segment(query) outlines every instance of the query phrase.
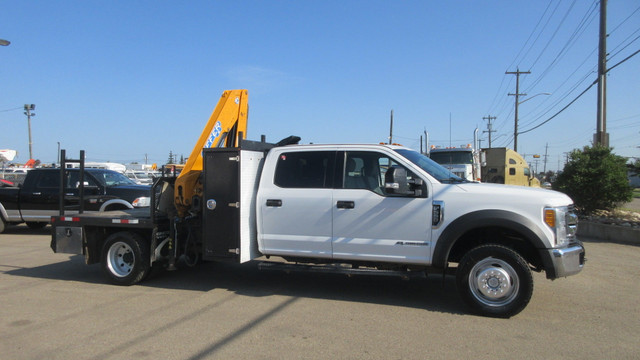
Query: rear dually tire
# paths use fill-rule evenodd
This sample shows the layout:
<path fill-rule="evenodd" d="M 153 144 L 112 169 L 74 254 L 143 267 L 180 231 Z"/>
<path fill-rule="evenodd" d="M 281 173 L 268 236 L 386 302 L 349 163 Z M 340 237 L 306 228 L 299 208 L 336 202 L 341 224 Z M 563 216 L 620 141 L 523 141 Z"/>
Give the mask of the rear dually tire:
<path fill-rule="evenodd" d="M 118 285 L 132 285 L 140 281 L 147 275 L 150 270 L 150 264 L 149 248 L 144 239 L 140 235 L 130 232 L 125 231 L 111 234 L 105 241 L 101 255 L 101 266 L 105 274 L 111 283 Z"/>

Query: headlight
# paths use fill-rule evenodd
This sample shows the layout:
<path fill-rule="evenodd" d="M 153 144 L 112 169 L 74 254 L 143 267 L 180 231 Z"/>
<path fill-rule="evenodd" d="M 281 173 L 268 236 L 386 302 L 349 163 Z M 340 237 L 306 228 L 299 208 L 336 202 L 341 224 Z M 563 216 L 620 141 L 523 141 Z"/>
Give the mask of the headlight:
<path fill-rule="evenodd" d="M 577 231 L 577 217 L 573 211 L 573 206 L 565 206 L 561 207 L 548 207 L 544 209 L 544 222 L 554 231 L 555 237 L 555 246 L 562 246 L 567 244 L 574 238 Z"/>
<path fill-rule="evenodd" d="M 132 203 L 132 206 L 135 207 L 149 207 L 150 205 L 150 197 L 138 197 L 140 198 L 136 198 Z"/>

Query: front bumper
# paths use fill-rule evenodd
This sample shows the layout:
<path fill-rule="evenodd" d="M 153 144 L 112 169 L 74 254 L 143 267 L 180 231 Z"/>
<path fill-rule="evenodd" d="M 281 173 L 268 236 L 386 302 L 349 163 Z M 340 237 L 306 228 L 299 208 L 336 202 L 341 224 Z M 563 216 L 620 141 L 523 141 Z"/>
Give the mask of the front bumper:
<path fill-rule="evenodd" d="M 547 278 L 552 279 L 574 275 L 581 271 L 585 262 L 585 249 L 581 242 L 577 241 L 565 248 L 555 249 L 544 249 L 548 254 L 551 260 L 554 271 L 546 270 Z"/>

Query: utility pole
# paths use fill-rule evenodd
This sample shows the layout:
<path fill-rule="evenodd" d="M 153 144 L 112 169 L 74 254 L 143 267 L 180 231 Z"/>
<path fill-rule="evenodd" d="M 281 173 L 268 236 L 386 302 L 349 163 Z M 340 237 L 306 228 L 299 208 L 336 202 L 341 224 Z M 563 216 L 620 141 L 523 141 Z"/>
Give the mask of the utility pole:
<path fill-rule="evenodd" d="M 545 147 L 544 164 L 544 173 L 546 174 L 547 163 L 548 155 L 548 144 L 547 142 Z"/>
<path fill-rule="evenodd" d="M 393 124 L 393 109 L 391 110 L 390 119 L 390 129 L 389 140 L 388 144 L 392 144 Z"/>
<path fill-rule="evenodd" d="M 598 144 L 609 148 L 609 139 L 608 134 L 606 131 L 606 74 L 607 70 L 606 53 L 606 14 L 607 0 L 600 0 L 600 16 L 599 39 L 598 72 L 597 105 L 597 131 L 594 137 L 594 144 Z"/>
<path fill-rule="evenodd" d="M 526 96 L 526 94 L 519 94 L 519 80 L 520 74 L 530 74 L 530 71 L 520 71 L 518 67 L 516 72 L 505 72 L 505 74 L 512 74 L 516 75 L 516 93 L 514 94 L 509 93 L 508 96 L 515 96 L 515 101 L 514 134 L 514 151 L 518 152 L 517 151 L 517 147 L 518 125 L 518 114 L 519 96 Z"/>
<path fill-rule="evenodd" d="M 562 170 L 561 165 L 561 161 L 562 155 L 558 155 L 558 161 L 556 174 L 557 174 Z"/>
<path fill-rule="evenodd" d="M 28 122 L 29 148 L 29 159 L 33 159 L 32 149 L 32 145 L 31 124 L 31 117 L 36 115 L 35 113 L 31 113 L 35 108 L 35 104 L 25 104 L 24 106 L 24 110 L 25 110 L 24 114 L 27 115 Z"/>
<path fill-rule="evenodd" d="M 488 120 L 487 127 L 488 130 L 482 132 L 484 133 L 488 133 L 488 145 L 490 149 L 492 146 L 492 137 L 491 133 L 493 132 L 497 132 L 494 130 L 492 130 L 492 125 L 491 121 L 497 119 L 495 118 L 497 117 L 488 115 L 489 116 L 483 117 L 483 120 Z"/>

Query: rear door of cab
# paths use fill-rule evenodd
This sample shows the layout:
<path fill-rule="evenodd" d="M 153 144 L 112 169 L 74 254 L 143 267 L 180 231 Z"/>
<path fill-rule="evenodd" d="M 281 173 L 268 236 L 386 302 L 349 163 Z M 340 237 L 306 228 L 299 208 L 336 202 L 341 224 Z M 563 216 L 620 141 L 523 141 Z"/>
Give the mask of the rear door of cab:
<path fill-rule="evenodd" d="M 332 258 L 332 203 L 335 151 L 285 151 L 281 149 L 272 155 L 277 157 L 274 169 L 264 169 L 265 174 L 271 178 L 261 179 L 258 197 L 258 236 L 259 250 L 264 254 L 286 256 L 321 258 Z"/>

